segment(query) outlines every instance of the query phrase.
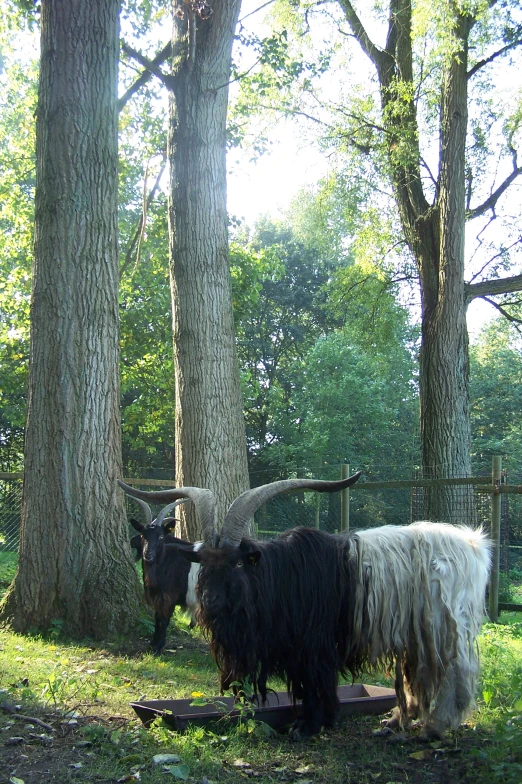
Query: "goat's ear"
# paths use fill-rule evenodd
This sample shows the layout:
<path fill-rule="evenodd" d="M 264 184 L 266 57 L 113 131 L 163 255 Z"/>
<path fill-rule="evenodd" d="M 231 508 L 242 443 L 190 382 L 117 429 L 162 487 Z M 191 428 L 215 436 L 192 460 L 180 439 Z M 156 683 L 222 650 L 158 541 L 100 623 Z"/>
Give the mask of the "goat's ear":
<path fill-rule="evenodd" d="M 261 557 L 261 553 L 259 550 L 255 550 L 244 556 L 244 560 L 247 565 L 253 566 L 257 566 Z"/>
<path fill-rule="evenodd" d="M 261 551 L 257 549 L 254 545 L 249 543 L 241 542 L 239 547 L 243 561 L 247 565 L 253 566 L 257 566 L 261 557 Z"/>
<path fill-rule="evenodd" d="M 132 518 L 129 522 L 135 530 L 139 533 L 143 533 L 145 526 L 144 528 L 143 524 Z"/>
<path fill-rule="evenodd" d="M 183 544 L 173 543 L 168 543 L 163 546 L 166 551 L 177 551 L 182 557 L 191 562 L 196 563 L 201 563 L 201 550 L 194 550 L 194 545 L 190 543 Z"/>
<path fill-rule="evenodd" d="M 175 518 L 166 518 L 163 522 L 162 526 L 165 532 L 169 532 L 175 529 L 175 528 L 177 521 Z"/>

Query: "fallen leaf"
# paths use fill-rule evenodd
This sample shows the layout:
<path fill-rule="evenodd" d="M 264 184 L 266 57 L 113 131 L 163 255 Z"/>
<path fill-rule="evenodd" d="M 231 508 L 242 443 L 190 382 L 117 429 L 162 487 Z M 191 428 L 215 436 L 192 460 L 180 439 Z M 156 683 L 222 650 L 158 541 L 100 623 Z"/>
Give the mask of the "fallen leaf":
<path fill-rule="evenodd" d="M 428 749 L 423 749 L 425 750 L 415 752 L 408 755 L 410 758 L 421 761 L 425 760 L 429 760 L 433 757 L 433 752 Z"/>
<path fill-rule="evenodd" d="M 303 774 L 312 772 L 313 768 L 314 767 L 310 765 L 306 765 L 295 769 L 295 773 L 299 775 L 303 775 Z"/>
<path fill-rule="evenodd" d="M 179 766 L 171 766 L 166 768 L 171 774 L 177 778 L 184 780 L 188 779 L 190 771 L 189 765 L 181 765 Z"/>
<path fill-rule="evenodd" d="M 176 763 L 180 762 L 180 757 L 176 755 L 170 754 L 158 754 L 153 757 L 153 761 L 155 765 Z"/>
<path fill-rule="evenodd" d="M 9 780 L 10 784 L 25 784 L 23 779 L 18 778 L 14 776 L 11 776 Z"/>
<path fill-rule="evenodd" d="M 251 764 L 247 762 L 240 758 L 237 758 L 232 764 L 234 767 L 239 768 L 249 768 Z"/>

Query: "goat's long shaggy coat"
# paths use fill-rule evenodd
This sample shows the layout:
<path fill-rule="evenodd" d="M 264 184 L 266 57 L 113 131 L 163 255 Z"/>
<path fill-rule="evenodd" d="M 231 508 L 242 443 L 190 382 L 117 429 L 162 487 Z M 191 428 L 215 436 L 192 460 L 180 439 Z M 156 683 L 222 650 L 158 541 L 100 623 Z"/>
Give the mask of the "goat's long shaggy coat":
<path fill-rule="evenodd" d="M 478 666 L 476 639 L 483 617 L 483 606 L 490 561 L 490 544 L 481 531 L 441 524 L 422 522 L 403 527 L 387 526 L 345 536 L 332 535 L 312 529 L 296 528 L 267 543 L 242 540 L 239 548 L 203 549 L 199 555 L 201 563 L 198 585 L 199 621 L 210 634 L 212 652 L 221 670 L 223 687 L 249 678 L 254 690 L 266 699 L 268 678 L 273 675 L 283 677 L 294 699 L 303 699 L 303 720 L 296 737 L 311 735 L 323 724 L 333 724 L 338 708 L 336 688 L 338 673 L 357 675 L 378 667 L 395 668 L 398 706 L 393 720 L 405 724 L 410 718 L 422 718 L 427 734 L 440 734 L 446 727 L 456 727 L 472 702 Z"/>

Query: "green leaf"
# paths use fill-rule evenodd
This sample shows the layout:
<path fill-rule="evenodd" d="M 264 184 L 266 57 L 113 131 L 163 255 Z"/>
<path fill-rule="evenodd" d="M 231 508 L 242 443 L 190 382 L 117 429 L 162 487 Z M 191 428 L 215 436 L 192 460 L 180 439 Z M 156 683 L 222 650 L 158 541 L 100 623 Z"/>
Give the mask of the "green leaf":
<path fill-rule="evenodd" d="M 485 702 L 487 706 L 489 706 L 493 698 L 494 694 L 492 691 L 488 690 L 484 690 L 482 694 L 484 701 Z"/>
<path fill-rule="evenodd" d="M 168 767 L 168 771 L 175 777 L 183 780 L 187 780 L 189 776 L 190 770 L 189 765 L 181 765 L 177 766 L 172 766 Z"/>

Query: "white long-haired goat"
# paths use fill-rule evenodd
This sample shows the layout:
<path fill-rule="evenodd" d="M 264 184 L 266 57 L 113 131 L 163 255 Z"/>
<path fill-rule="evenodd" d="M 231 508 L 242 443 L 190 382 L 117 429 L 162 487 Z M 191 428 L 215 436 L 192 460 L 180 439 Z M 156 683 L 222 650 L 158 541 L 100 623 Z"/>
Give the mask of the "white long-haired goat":
<path fill-rule="evenodd" d="M 354 620 L 354 637 L 363 666 L 394 665 L 398 702 L 388 726 L 407 725 L 413 718 L 423 721 L 423 734 L 427 737 L 440 737 L 446 728 L 457 728 L 473 702 L 479 665 L 476 639 L 484 617 L 484 603 L 491 558 L 491 543 L 482 531 L 440 523 L 418 522 L 408 526 L 385 526 L 358 532 L 358 574 Z"/>

